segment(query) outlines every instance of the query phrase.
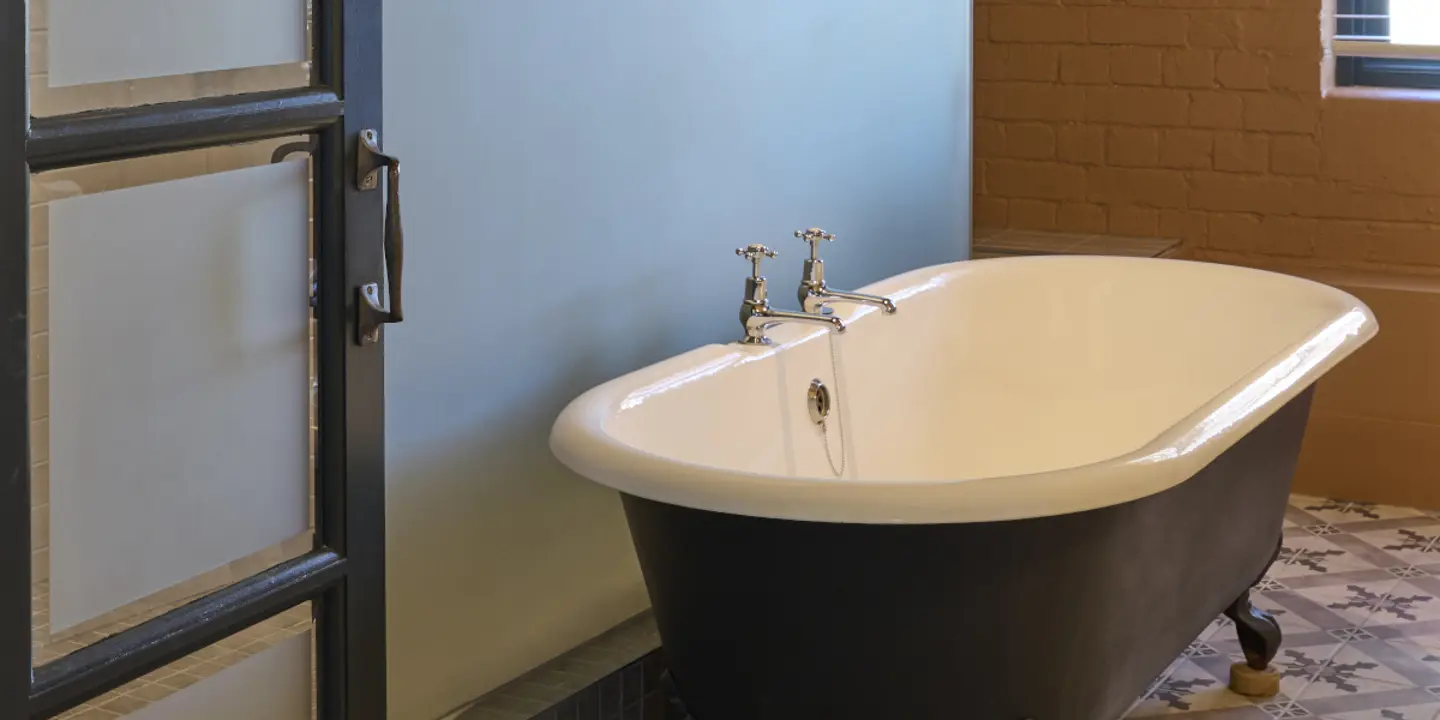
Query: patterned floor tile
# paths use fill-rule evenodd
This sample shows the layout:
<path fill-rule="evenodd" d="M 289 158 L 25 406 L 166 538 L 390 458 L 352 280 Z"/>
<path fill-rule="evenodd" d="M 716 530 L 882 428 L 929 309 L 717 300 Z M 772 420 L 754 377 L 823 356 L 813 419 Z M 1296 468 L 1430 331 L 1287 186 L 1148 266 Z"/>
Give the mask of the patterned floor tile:
<path fill-rule="evenodd" d="M 1408 566 L 1403 566 L 1387 568 L 1387 572 L 1396 577 L 1401 578 L 1427 577 L 1430 573 L 1420 567 L 1410 565 Z"/>
<path fill-rule="evenodd" d="M 1268 574 L 1283 583 L 1291 577 L 1376 569 L 1375 565 L 1364 560 L 1334 542 L 1332 538 L 1307 535 L 1285 538 L 1277 563 Z"/>
<path fill-rule="evenodd" d="M 1290 495 L 1290 507 L 1300 511 L 1306 516 L 1325 521 L 1332 520 L 1345 521 L 1345 508 L 1349 506 L 1349 500 L 1329 500 L 1329 498 L 1315 497 L 1311 495 Z"/>
<path fill-rule="evenodd" d="M 1395 527 L 1375 527 L 1376 523 L 1372 523 L 1363 528 L 1354 528 L 1328 538 L 1334 544 L 1377 567 L 1386 568 L 1408 565 L 1414 562 L 1404 557 L 1413 548 L 1416 538 L 1423 538 L 1440 533 L 1440 526 L 1420 528 L 1403 526 Z"/>
<path fill-rule="evenodd" d="M 1404 640 L 1396 640 L 1384 641 L 1379 648 L 1369 647 L 1370 653 L 1392 670 L 1406 677 L 1417 686 L 1430 687 L 1440 685 L 1440 647 L 1434 646 L 1434 641 L 1439 638 L 1431 638 L 1431 647 Z"/>
<path fill-rule="evenodd" d="M 1375 604 L 1373 613 L 1366 625 L 1368 627 L 1376 625 L 1392 625 L 1440 620 L 1440 598 L 1434 593 L 1424 590 L 1407 580 L 1399 580 L 1386 596 Z"/>
<path fill-rule="evenodd" d="M 1283 606 L 1288 612 L 1281 626 L 1286 635 L 1286 644 L 1292 646 L 1316 644 L 1307 633 L 1316 632 L 1327 636 L 1325 642 L 1329 641 L 1333 632 L 1361 626 L 1369 619 L 1369 611 L 1363 607 L 1358 608 L 1348 607 L 1352 600 L 1363 602 L 1364 598 L 1356 598 L 1356 593 L 1348 589 L 1349 585 L 1337 586 L 1325 586 L 1294 591 L 1268 593 L 1265 598 Z M 1315 627 L 1316 631 L 1310 631 L 1296 621 L 1301 620 Z M 1399 581 L 1391 579 L 1390 586 Z M 1287 625 L 1293 629 L 1286 632 Z"/>
<path fill-rule="evenodd" d="M 1440 672 L 1440 635 L 1430 635 L 1411 638 L 1396 639 L 1387 641 L 1390 645 L 1419 662 L 1427 665 Z"/>
<path fill-rule="evenodd" d="M 1428 517 L 1427 513 L 1415 509 L 1371 503 L 1351 502 L 1344 512 L 1352 521 L 1367 520 L 1385 520 L 1405 518 L 1423 518 Z"/>
<path fill-rule="evenodd" d="M 1357 583 L 1393 582 L 1397 577 L 1392 568 L 1375 567 L 1365 570 L 1354 570 L 1339 572 L 1291 576 L 1274 582 L 1284 585 L 1286 589 L 1296 590 L 1326 586 L 1340 586 Z M 1348 537 L 1341 537 L 1345 540 L 1355 540 Z"/>
<path fill-rule="evenodd" d="M 1197 640 L 1208 640 L 1220 633 L 1224 633 L 1228 635 L 1234 633 L 1234 623 L 1221 614 L 1211 621 L 1197 638 Z"/>
<path fill-rule="evenodd" d="M 1440 714 L 1440 703 L 1426 703 L 1426 704 L 1387 708 L 1371 709 L 1323 715 L 1324 720 L 1435 720 Z"/>
<path fill-rule="evenodd" d="M 1221 617 L 1208 626 L 1126 717 L 1184 716 L 1186 720 L 1440 720 L 1440 515 L 1397 507 L 1293 495 L 1287 511 L 1281 556 L 1252 594 L 1254 604 L 1277 617 L 1286 639 L 1272 667 L 1281 674 L 1281 694 L 1274 699 L 1255 701 L 1228 692 L 1229 664 L 1241 656 L 1232 624 Z"/>
<path fill-rule="evenodd" d="M 1386 581 L 1347 583 L 1343 585 L 1314 587 L 1292 591 L 1296 595 L 1308 599 L 1345 620 L 1348 626 L 1362 626 L 1370 619 L 1373 612 L 1386 598 L 1388 593 L 1402 581 L 1393 577 Z"/>
<path fill-rule="evenodd" d="M 1342 500 L 1335 500 L 1299 495 L 1292 495 L 1290 506 L 1299 510 L 1314 520 L 1310 523 L 1305 523 L 1296 518 L 1297 523 L 1303 525 L 1317 522 L 1345 522 L 1354 518 L 1346 512 L 1352 503 Z"/>
<path fill-rule="evenodd" d="M 1331 630 L 1326 633 L 1340 642 L 1352 642 L 1377 639 L 1377 636 L 1370 631 L 1364 628 L 1352 626 L 1340 629 Z"/>
<path fill-rule="evenodd" d="M 1267 575 L 1260 580 L 1252 589 L 1258 592 L 1271 592 L 1292 589 L 1278 578 L 1270 577 L 1267 570 Z"/>
<path fill-rule="evenodd" d="M 1357 532 L 1352 537 L 1397 559 L 1392 565 L 1416 565 L 1440 561 L 1440 550 L 1434 542 L 1440 535 L 1440 527 L 1433 526 L 1421 528 L 1402 528 Z"/>
<path fill-rule="evenodd" d="M 1417 588 L 1430 594 L 1440 596 L 1440 578 L 1428 573 L 1422 576 L 1407 578 L 1406 581 Z"/>
<path fill-rule="evenodd" d="M 1259 707 L 1251 705 L 1205 710 L 1183 715 L 1184 720 L 1272 720 L 1272 716 Z"/>
<path fill-rule="evenodd" d="M 1280 654 L 1272 662 L 1271 668 L 1281 675 L 1281 691 L 1290 698 L 1302 698 L 1306 689 L 1320 671 L 1324 669 L 1333 656 L 1343 648 L 1343 644 L 1337 642 L 1328 644 L 1297 647 L 1282 647 Z"/>
<path fill-rule="evenodd" d="M 1414 683 L 1385 665 L 1352 643 L 1341 647 L 1331 658 L 1315 667 L 1315 671 L 1311 681 L 1300 694 L 1299 701 L 1304 704 L 1313 699 L 1327 698 L 1339 695 L 1354 696 L 1370 695 L 1414 688 Z"/>
<path fill-rule="evenodd" d="M 1266 713 L 1266 717 L 1272 719 L 1313 719 L 1315 716 L 1297 702 L 1290 700 L 1276 700 L 1260 705 L 1260 709 Z"/>
<path fill-rule="evenodd" d="M 1196 640 L 1190 644 L 1182 654 L 1182 658 L 1197 658 L 1216 657 L 1227 653 L 1204 641 Z"/>
<path fill-rule="evenodd" d="M 1159 683 L 1148 696 L 1133 708 L 1128 717 L 1140 718 L 1253 705 L 1248 699 L 1228 691 L 1228 678 L 1217 677 L 1189 660 L 1184 660 L 1175 666 L 1169 676 Z"/>
<path fill-rule="evenodd" d="M 1434 703 L 1438 699 L 1422 688 L 1411 687 L 1361 694 L 1339 694 L 1328 697 L 1302 700 L 1301 704 L 1314 715 L 1323 718 L 1331 718 L 1339 715 L 1369 711 L 1381 711 Z"/>
<path fill-rule="evenodd" d="M 1378 638 L 1385 640 L 1415 642 L 1414 638 L 1440 637 L 1440 621 L 1433 620 L 1410 623 L 1386 624 L 1381 623 L 1369 625 L 1366 629 Z"/>
<path fill-rule="evenodd" d="M 1323 629 L 1318 625 L 1308 620 L 1302 615 L 1283 603 L 1281 599 L 1288 599 L 1299 594 L 1299 591 L 1291 593 L 1253 593 L 1251 599 L 1253 605 L 1270 613 L 1280 625 L 1284 636 L 1292 636 L 1315 632 Z M 1225 630 L 1227 638 L 1234 638 L 1233 624 L 1226 618 Z"/>

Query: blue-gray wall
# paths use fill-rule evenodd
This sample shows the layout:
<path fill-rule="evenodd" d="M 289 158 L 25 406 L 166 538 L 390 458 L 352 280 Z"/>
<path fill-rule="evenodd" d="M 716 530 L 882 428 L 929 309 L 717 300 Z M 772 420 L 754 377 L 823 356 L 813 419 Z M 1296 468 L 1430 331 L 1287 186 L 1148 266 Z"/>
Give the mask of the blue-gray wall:
<path fill-rule="evenodd" d="M 804 247 L 790 231 L 819 224 L 843 236 L 825 249 L 832 286 L 853 287 L 918 266 L 962 258 L 967 253 L 970 199 L 970 6 L 967 0 L 403 0 L 385 3 L 386 146 L 406 162 L 407 322 L 387 331 L 388 458 L 392 718 L 428 720 L 642 610 L 647 603 L 616 497 L 567 472 L 545 447 L 550 422 L 568 400 L 597 383 L 704 343 L 732 341 L 747 268 L 732 249 L 760 241 L 782 252 L 769 274 L 781 306 L 790 306 Z"/>

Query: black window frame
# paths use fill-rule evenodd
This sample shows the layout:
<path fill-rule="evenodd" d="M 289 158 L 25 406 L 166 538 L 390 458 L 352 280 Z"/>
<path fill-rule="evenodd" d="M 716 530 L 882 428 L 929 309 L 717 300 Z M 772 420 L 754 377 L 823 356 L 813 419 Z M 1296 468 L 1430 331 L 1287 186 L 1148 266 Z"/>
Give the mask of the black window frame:
<path fill-rule="evenodd" d="M 1363 57 L 1337 57 L 1335 68 L 1335 80 L 1338 87 L 1366 87 L 1424 89 L 1440 89 L 1440 61 L 1397 58 Z"/>
<path fill-rule="evenodd" d="M 1390 33 L 1390 0 L 1336 0 L 1335 37 L 1339 40 L 1372 40 L 1388 42 Z"/>

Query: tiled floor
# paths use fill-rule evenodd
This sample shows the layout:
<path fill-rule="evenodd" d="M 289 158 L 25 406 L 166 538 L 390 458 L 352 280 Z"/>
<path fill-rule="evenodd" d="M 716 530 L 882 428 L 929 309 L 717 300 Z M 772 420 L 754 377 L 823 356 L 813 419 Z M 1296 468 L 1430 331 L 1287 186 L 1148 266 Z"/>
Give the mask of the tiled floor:
<path fill-rule="evenodd" d="M 1330 720 L 1440 720 L 1440 541 L 1440 513 L 1403 508 L 1294 496 L 1287 514 L 1284 546 L 1280 559 L 1256 589 L 1254 603 L 1276 615 L 1286 636 L 1275 665 L 1282 675 L 1280 697 L 1255 702 L 1226 690 L 1229 666 L 1242 657 L 1230 622 L 1218 618 L 1176 661 L 1126 717 L 1185 716 L 1186 720 L 1257 720 L 1303 718 Z"/>

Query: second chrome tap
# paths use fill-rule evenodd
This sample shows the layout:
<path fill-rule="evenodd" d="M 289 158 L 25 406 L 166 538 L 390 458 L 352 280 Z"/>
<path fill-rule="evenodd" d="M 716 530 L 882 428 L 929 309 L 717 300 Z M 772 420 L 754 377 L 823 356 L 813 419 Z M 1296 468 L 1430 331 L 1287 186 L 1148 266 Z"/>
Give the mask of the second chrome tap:
<path fill-rule="evenodd" d="M 737 250 L 736 254 L 752 262 L 752 275 L 747 279 L 746 296 L 740 311 L 740 320 L 745 332 L 741 342 L 745 344 L 768 345 L 770 341 L 765 333 L 768 328 L 787 322 L 793 322 L 826 326 L 837 332 L 844 332 L 847 326 L 839 318 L 805 312 L 793 312 L 773 309 L 769 304 L 766 278 L 760 274 L 760 263 L 763 258 L 775 258 L 777 253 L 762 245 L 751 245 Z"/>
<path fill-rule="evenodd" d="M 895 303 L 887 298 L 859 293 L 831 290 L 826 284 L 824 276 L 824 261 L 818 257 L 818 248 L 820 243 L 834 241 L 836 236 L 819 228 L 812 228 L 802 231 L 795 231 L 794 236 L 810 244 L 810 257 L 805 262 L 802 278 L 798 291 L 798 297 L 802 310 L 807 313 L 827 313 L 831 311 L 826 306 L 830 303 L 840 301 L 869 305 L 881 308 L 888 314 L 894 314 L 897 310 Z"/>

